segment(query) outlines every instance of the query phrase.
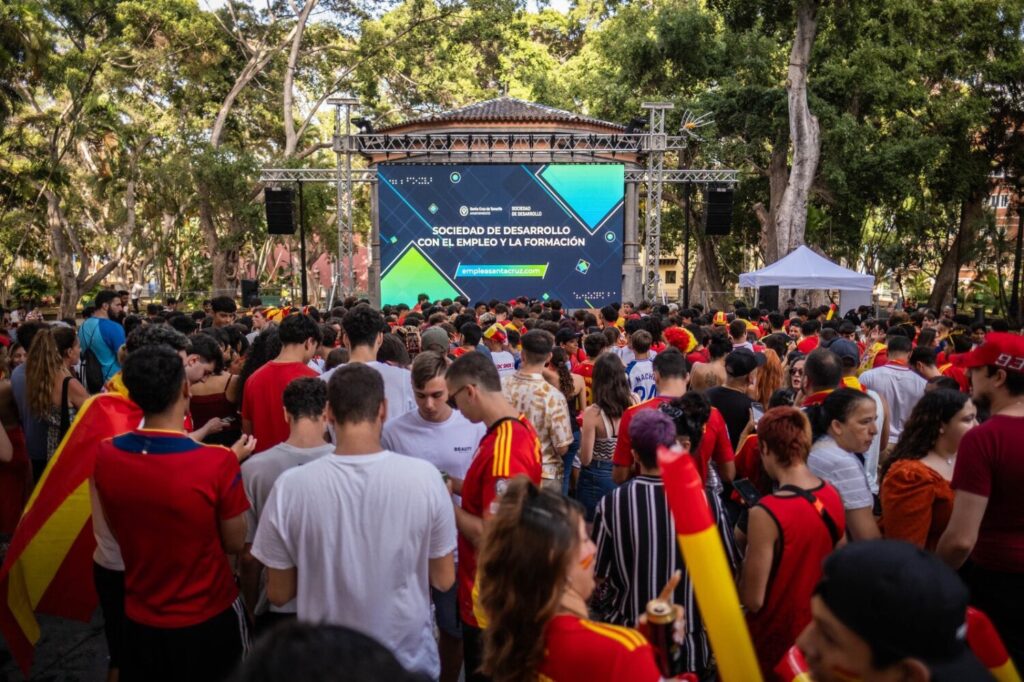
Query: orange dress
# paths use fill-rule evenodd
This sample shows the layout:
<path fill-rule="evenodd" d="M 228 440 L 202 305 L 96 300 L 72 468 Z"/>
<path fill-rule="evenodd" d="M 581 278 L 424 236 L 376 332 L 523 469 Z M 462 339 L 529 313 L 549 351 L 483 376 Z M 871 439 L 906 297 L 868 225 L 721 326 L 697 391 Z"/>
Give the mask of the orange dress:
<path fill-rule="evenodd" d="M 882 531 L 885 538 L 906 540 L 929 551 L 934 551 L 952 513 L 954 494 L 950 484 L 937 472 L 919 460 L 901 460 L 895 462 L 888 471 L 880 489 L 882 512 Z"/>

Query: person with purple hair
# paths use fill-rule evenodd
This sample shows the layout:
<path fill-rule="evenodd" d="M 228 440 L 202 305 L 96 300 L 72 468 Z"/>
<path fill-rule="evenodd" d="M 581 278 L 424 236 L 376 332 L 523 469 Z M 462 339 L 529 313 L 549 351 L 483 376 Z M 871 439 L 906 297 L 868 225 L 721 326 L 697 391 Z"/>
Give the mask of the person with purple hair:
<path fill-rule="evenodd" d="M 632 455 L 641 473 L 603 497 L 597 505 L 592 534 L 597 547 L 596 576 L 600 580 L 602 619 L 618 625 L 635 627 L 638 614 L 643 613 L 649 600 L 657 598 L 661 589 L 677 571 L 682 573 L 672 599 L 683 607 L 685 614 L 685 642 L 682 648 L 682 670 L 696 673 L 702 678 L 711 665 L 711 652 L 707 632 L 698 612 L 692 584 L 678 548 L 674 525 L 668 506 L 657 458 L 658 448 L 679 445 L 692 452 L 699 446 L 704 422 L 677 418 L 658 410 L 644 410 L 636 414 L 629 426 Z M 686 406 L 679 405 L 676 410 L 682 414 Z M 682 401 L 677 398 L 671 405 Z"/>

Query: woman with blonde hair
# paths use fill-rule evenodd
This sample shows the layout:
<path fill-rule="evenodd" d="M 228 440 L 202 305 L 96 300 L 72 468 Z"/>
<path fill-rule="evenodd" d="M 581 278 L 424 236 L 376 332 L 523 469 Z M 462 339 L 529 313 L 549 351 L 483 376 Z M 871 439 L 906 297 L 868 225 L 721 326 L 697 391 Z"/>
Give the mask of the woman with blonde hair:
<path fill-rule="evenodd" d="M 579 679 L 595 682 L 618 680 L 653 682 L 661 679 L 650 644 L 637 630 L 589 620 L 587 603 L 595 587 L 595 546 L 587 534 L 581 505 L 553 492 L 540 490 L 523 476 L 509 483 L 498 510 L 486 528 L 479 554 L 479 606 L 486 618 L 482 672 L 496 682 Z"/>
<path fill-rule="evenodd" d="M 33 339 L 26 362 L 27 398 L 32 413 L 48 423 L 46 455 L 47 461 L 52 456 L 70 425 L 78 408 L 90 397 L 85 388 L 74 375 L 72 368 L 78 365 L 80 357 L 80 347 L 76 331 L 66 325 L 56 325 L 42 328 Z"/>

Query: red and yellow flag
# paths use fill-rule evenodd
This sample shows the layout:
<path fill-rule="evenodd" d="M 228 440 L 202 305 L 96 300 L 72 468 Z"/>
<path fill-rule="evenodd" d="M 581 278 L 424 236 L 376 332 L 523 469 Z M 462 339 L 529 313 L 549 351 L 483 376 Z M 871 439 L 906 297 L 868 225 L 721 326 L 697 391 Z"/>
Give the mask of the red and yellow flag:
<path fill-rule="evenodd" d="M 92 531 L 89 480 L 93 472 L 98 444 L 103 440 L 136 428 L 142 419 L 142 411 L 127 398 L 116 394 L 102 394 L 88 398 L 50 460 L 21 517 L 0 572 L 0 632 L 25 675 L 30 673 L 35 645 L 41 635 L 36 612 L 88 622 L 98 604 L 92 577 L 92 556 L 96 543 Z"/>

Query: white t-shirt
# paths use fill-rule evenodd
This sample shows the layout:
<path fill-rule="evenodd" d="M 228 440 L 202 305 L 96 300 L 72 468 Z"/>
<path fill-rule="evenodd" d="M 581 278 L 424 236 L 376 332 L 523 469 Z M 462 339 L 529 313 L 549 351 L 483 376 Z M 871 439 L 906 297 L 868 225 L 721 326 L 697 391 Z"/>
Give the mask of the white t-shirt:
<path fill-rule="evenodd" d="M 383 448 L 426 461 L 455 478 L 464 479 L 476 450 L 487 429 L 482 423 L 474 425 L 457 410 L 453 410 L 451 415 L 446 421 L 438 423 L 426 421 L 417 409 L 385 423 L 381 440 Z"/>
<path fill-rule="evenodd" d="M 905 424 L 917 402 L 923 397 L 926 381 L 905 365 L 888 364 L 865 372 L 859 377 L 861 384 L 866 388 L 876 391 L 889 407 L 890 425 L 890 443 L 898 441 Z"/>
<path fill-rule="evenodd" d="M 415 401 L 411 381 L 411 374 L 409 370 L 375 361 L 364 363 L 382 375 L 384 381 L 385 397 L 387 401 L 387 420 L 393 419 L 415 409 Z M 329 381 L 337 367 L 324 373 L 319 377 L 325 381 Z"/>
<path fill-rule="evenodd" d="M 863 454 L 865 461 L 865 468 L 869 486 L 873 494 L 879 494 L 878 470 L 882 433 L 885 420 L 885 414 L 882 399 L 876 391 L 870 389 L 866 389 L 867 394 L 876 402 L 876 427 L 877 431 L 868 450 Z"/>
<path fill-rule="evenodd" d="M 612 348 L 612 352 L 618 355 L 625 366 L 636 360 L 635 353 L 629 345 L 621 347 L 616 346 Z"/>
<path fill-rule="evenodd" d="M 92 515 L 92 521 L 93 533 L 97 543 L 93 556 L 93 560 L 102 567 L 112 571 L 125 571 L 124 561 L 117 541 L 110 530 L 102 510 L 94 480 L 90 476 L 89 485 Z"/>
<path fill-rule="evenodd" d="M 370 455 L 330 455 L 284 472 L 276 482 L 264 509 L 251 554 L 265 565 L 278 570 L 297 568 L 297 617 L 302 622 L 343 625 L 368 634 L 387 646 L 405 667 L 437 678 L 440 673 L 439 654 L 433 635 L 429 585 L 429 559 L 444 557 L 455 550 L 456 530 L 451 499 L 437 469 L 427 462 L 385 451 Z"/>
<path fill-rule="evenodd" d="M 634 360 L 626 366 L 626 372 L 631 391 L 639 396 L 641 401 L 649 400 L 657 395 L 654 376 L 653 363 L 649 358 L 644 360 Z"/>
<path fill-rule="evenodd" d="M 491 358 L 497 369 L 500 377 L 508 376 L 515 373 L 516 369 L 515 363 L 515 359 L 511 352 L 505 351 L 500 351 L 496 352 L 491 352 Z"/>

